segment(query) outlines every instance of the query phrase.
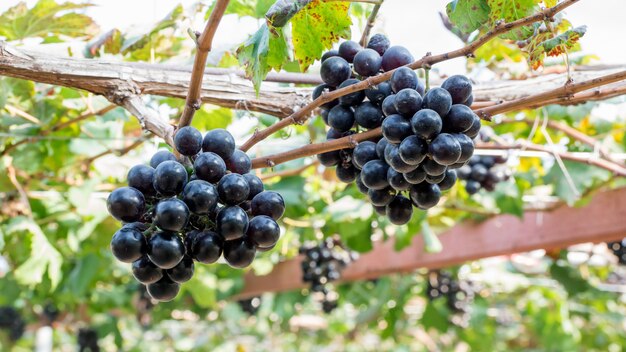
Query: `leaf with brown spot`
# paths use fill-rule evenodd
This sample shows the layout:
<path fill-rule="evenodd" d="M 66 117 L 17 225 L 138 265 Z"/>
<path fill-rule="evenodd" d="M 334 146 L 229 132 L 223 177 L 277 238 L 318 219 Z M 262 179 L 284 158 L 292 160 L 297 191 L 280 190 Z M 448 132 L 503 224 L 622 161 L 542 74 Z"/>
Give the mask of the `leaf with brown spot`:
<path fill-rule="evenodd" d="M 482 27 L 487 22 L 490 10 L 486 0 L 456 0 L 447 4 L 446 11 L 451 23 L 463 33 L 466 34 L 470 33 Z"/>
<path fill-rule="evenodd" d="M 490 26 L 494 26 L 498 21 L 503 20 L 507 23 L 532 15 L 538 10 L 541 0 L 487 0 L 491 11 L 489 15 L 489 22 Z M 532 26 L 525 26 L 514 29 L 507 33 L 501 35 L 500 37 L 504 39 L 517 40 L 524 40 L 532 36 L 534 32 Z"/>

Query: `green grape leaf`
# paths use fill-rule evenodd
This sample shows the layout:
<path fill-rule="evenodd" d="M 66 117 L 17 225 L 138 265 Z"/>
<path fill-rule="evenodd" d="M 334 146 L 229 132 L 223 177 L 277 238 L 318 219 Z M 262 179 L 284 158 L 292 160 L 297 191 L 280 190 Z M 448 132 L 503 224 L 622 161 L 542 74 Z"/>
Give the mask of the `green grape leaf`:
<path fill-rule="evenodd" d="M 93 283 L 100 268 L 100 258 L 94 254 L 89 254 L 79 260 L 68 277 L 68 289 L 78 297 L 84 296 L 87 291 Z"/>
<path fill-rule="evenodd" d="M 551 277 L 558 281 L 563 286 L 570 296 L 571 296 L 594 289 L 588 281 L 580 275 L 579 270 L 561 261 L 556 261 L 551 265 L 549 270 Z"/>
<path fill-rule="evenodd" d="M 594 185 L 607 180 L 611 175 L 609 171 L 593 166 L 587 165 L 583 163 L 564 160 L 562 160 L 578 192 L 582 193 Z M 578 198 L 557 163 L 555 163 L 544 178 L 544 182 L 548 184 L 553 184 L 555 195 L 564 200 L 567 204 L 572 205 L 578 200 Z"/>
<path fill-rule="evenodd" d="M 271 69 L 280 70 L 283 63 L 289 56 L 286 40 L 281 29 L 270 30 L 267 24 L 263 24 L 255 34 L 254 34 L 237 49 L 237 55 L 240 65 L 245 66 L 246 78 L 251 79 L 258 94 L 261 83 L 265 78 Z"/>
<path fill-rule="evenodd" d="M 494 192 L 496 203 L 502 214 L 512 214 L 522 219 L 524 213 L 522 196 L 524 195 L 513 180 L 508 180 L 510 181 L 498 183 Z"/>
<path fill-rule="evenodd" d="M 268 23 L 269 24 L 274 27 L 282 27 L 286 25 L 288 21 L 296 15 L 300 11 L 312 1 L 310 0 L 277 0 L 268 10 L 265 15 L 265 17 Z"/>
<path fill-rule="evenodd" d="M 205 270 L 203 270 L 195 274 L 192 279 L 183 286 L 185 290 L 189 292 L 198 306 L 205 308 L 210 308 L 214 306 L 216 302 L 216 293 L 215 288 L 217 284 L 217 280 L 215 276 Z"/>
<path fill-rule="evenodd" d="M 218 128 L 222 128 L 224 129 L 232 123 L 233 119 L 233 110 L 226 108 L 216 108 L 215 106 L 204 104 L 202 108 L 197 111 L 191 125 L 201 131 L 209 131 Z"/>
<path fill-rule="evenodd" d="M 60 281 L 62 276 L 61 266 L 63 261 L 61 255 L 57 250 L 49 241 L 39 226 L 33 221 L 24 217 L 18 217 L 11 220 L 10 226 L 6 230 L 8 235 L 15 232 L 27 233 L 31 235 L 31 253 L 27 260 L 22 263 L 15 271 L 15 277 L 20 284 L 32 286 L 36 285 L 42 282 L 46 273 L 50 280 L 52 288 L 56 288 Z"/>
<path fill-rule="evenodd" d="M 491 10 L 489 16 L 489 22 L 492 27 L 499 21 L 503 20 L 507 23 L 529 16 L 535 13 L 541 0 L 487 0 L 489 6 Z M 523 40 L 528 38 L 533 35 L 533 28 L 530 26 L 526 26 L 522 27 L 519 27 L 499 36 L 504 39 L 517 40 Z"/>
<path fill-rule="evenodd" d="M 150 43 L 151 39 L 155 34 L 164 29 L 174 27 L 184 18 L 184 7 L 180 4 L 169 13 L 162 19 L 153 25 L 151 29 L 147 32 L 129 37 L 125 37 L 121 48 L 121 52 L 126 53 L 143 48 L 145 46 Z"/>
<path fill-rule="evenodd" d="M 449 312 L 445 305 L 444 300 L 439 299 L 427 303 L 421 319 L 422 324 L 425 329 L 433 328 L 441 332 L 444 332 L 448 330 L 449 324 L 448 318 Z"/>
<path fill-rule="evenodd" d="M 328 49 L 341 38 L 350 38 L 351 33 L 350 28 L 352 22 L 348 13 L 349 7 L 349 2 L 336 1 L 328 2 L 324 2 L 320 0 L 313 0 L 302 10 L 295 15 L 292 20 L 292 40 L 295 58 L 298 62 L 301 70 L 303 72 Z"/>
<path fill-rule="evenodd" d="M 488 21 L 490 9 L 487 0 L 455 0 L 447 4 L 446 8 L 446 12 L 450 20 L 462 33 L 467 34 L 472 32 L 482 27 Z"/>
<path fill-rule="evenodd" d="M 9 41 L 22 39 L 30 37 L 44 37 L 62 35 L 72 37 L 90 37 L 97 33 L 98 27 L 90 17 L 83 14 L 67 11 L 86 8 L 94 5 L 91 4 L 76 4 L 68 2 L 62 4 L 58 4 L 53 0 L 39 0 L 33 8 L 28 9 L 26 2 L 20 2 L 0 15 L 0 36 L 6 37 Z"/>

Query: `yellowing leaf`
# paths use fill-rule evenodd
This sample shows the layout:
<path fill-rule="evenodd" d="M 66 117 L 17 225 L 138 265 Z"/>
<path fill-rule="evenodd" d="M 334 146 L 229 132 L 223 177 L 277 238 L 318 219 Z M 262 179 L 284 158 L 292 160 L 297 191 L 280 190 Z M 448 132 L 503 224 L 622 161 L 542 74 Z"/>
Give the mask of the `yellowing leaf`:
<path fill-rule="evenodd" d="M 320 58 L 323 52 L 328 49 L 341 38 L 350 38 L 350 27 L 352 22 L 348 12 L 349 8 L 349 2 L 338 1 L 324 2 L 320 0 L 314 0 L 292 18 L 292 39 L 295 57 L 299 64 L 301 71 L 305 71 L 316 59 Z"/>
<path fill-rule="evenodd" d="M 534 37 L 528 47 L 528 50 L 530 54 L 530 61 L 532 69 L 536 69 L 542 66 L 544 55 L 551 56 L 558 56 L 573 48 L 586 31 L 586 26 L 580 26 L 553 37 L 549 32 L 541 33 Z"/>
<path fill-rule="evenodd" d="M 455 0 L 447 4 L 446 8 L 446 12 L 450 20 L 461 32 L 466 34 L 470 33 L 484 25 L 488 21 L 490 10 L 487 0 Z"/>
<path fill-rule="evenodd" d="M 491 26 L 494 26 L 498 21 L 503 20 L 507 23 L 529 16 L 536 12 L 540 0 L 487 0 L 491 11 L 489 15 L 489 21 Z M 529 38 L 533 33 L 533 29 L 529 26 L 517 28 L 500 36 L 501 38 L 513 40 L 523 40 Z"/>

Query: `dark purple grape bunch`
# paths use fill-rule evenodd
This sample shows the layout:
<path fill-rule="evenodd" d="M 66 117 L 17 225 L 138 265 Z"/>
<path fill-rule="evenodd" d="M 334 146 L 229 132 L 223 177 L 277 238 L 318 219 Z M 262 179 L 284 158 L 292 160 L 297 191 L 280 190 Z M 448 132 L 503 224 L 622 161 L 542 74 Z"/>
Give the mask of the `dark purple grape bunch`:
<path fill-rule="evenodd" d="M 626 265 L 626 238 L 625 238 L 620 241 L 608 242 L 607 241 L 607 246 L 616 257 L 617 257 L 619 264 L 624 265 Z"/>
<path fill-rule="evenodd" d="M 248 267 L 254 259 L 257 251 L 269 251 L 276 245 L 280 235 L 280 228 L 276 221 L 284 214 L 285 206 L 282 196 L 274 191 L 265 191 L 262 180 L 251 173 L 251 160 L 244 152 L 236 148 L 233 136 L 224 129 L 216 129 L 208 132 L 204 137 L 197 129 L 188 126 L 179 129 L 174 138 L 175 147 L 184 156 L 180 161 L 168 150 L 161 150 L 154 154 L 149 165 L 136 165 L 128 172 L 128 187 L 117 188 L 108 197 L 107 204 L 110 214 L 125 225 L 112 237 L 111 248 L 113 253 L 121 262 L 132 263 L 133 276 L 141 283 L 147 286 L 148 293 L 156 300 L 169 301 L 176 297 L 180 289 L 180 284 L 190 280 L 194 273 L 194 261 L 206 264 L 215 263 L 222 255 L 227 263 L 234 268 Z"/>
<path fill-rule="evenodd" d="M 80 328 L 78 332 L 77 340 L 78 346 L 78 352 L 96 352 L 100 351 L 98 343 L 98 334 L 96 330 L 92 328 Z"/>
<path fill-rule="evenodd" d="M 26 324 L 19 311 L 12 307 L 8 306 L 0 307 L 0 330 L 4 330 L 7 332 L 9 339 L 14 342 L 20 339 L 25 331 Z"/>
<path fill-rule="evenodd" d="M 507 180 L 511 177 L 509 170 L 502 166 L 508 162 L 508 157 L 503 155 L 493 156 L 481 156 L 475 155 L 470 160 L 468 164 L 458 169 L 457 172 L 458 178 L 465 181 L 465 188 L 468 194 L 472 195 L 477 193 L 482 188 L 489 192 L 494 191 L 497 184 Z"/>
<path fill-rule="evenodd" d="M 303 246 L 298 250 L 304 257 L 301 266 L 303 275 L 302 281 L 310 285 L 311 292 L 318 293 L 322 296 L 321 302 L 324 312 L 329 313 L 337 307 L 337 301 L 338 295 L 327 286 L 328 283 L 340 279 L 342 270 L 351 262 L 356 258 L 356 253 L 344 249 L 333 239 L 328 238 L 319 244 L 311 243 Z"/>
<path fill-rule="evenodd" d="M 449 273 L 437 271 L 429 273 L 426 292 L 429 301 L 445 297 L 447 305 L 451 312 L 456 313 L 463 313 L 467 312 L 469 306 L 474 298 L 474 290 L 470 282 L 461 280 L 460 281 L 452 277 Z"/>
<path fill-rule="evenodd" d="M 242 300 L 238 300 L 237 303 L 242 310 L 244 312 L 251 316 L 256 314 L 261 304 L 261 298 L 260 296 L 256 296 L 251 298 Z"/>
<path fill-rule="evenodd" d="M 325 83 L 315 88 L 313 98 L 319 97 L 323 92 L 346 87 L 370 76 L 395 69 L 390 81 L 369 88 L 364 91 L 354 92 L 323 105 L 321 109 L 325 123 L 330 127 L 327 134 L 328 140 L 344 137 L 360 131 L 382 127 L 383 138 L 361 142 L 355 147 L 321 154 L 317 157 L 325 167 L 335 166 L 338 179 L 347 183 L 355 182 L 359 190 L 367 195 L 378 214 L 387 216 L 393 224 L 400 225 L 405 224 L 411 219 L 414 207 L 425 210 L 437 205 L 441 197 L 441 192 L 450 189 L 457 180 L 456 170 L 470 161 L 474 151 L 474 140 L 481 128 L 480 118 L 469 108 L 473 102 L 472 87 L 470 79 L 460 75 L 451 76 L 443 82 L 442 86 L 425 91 L 425 84 L 414 71 L 404 65 L 413 62 L 413 58 L 406 48 L 399 46 L 391 46 L 385 36 L 378 34 L 372 37 L 365 50 L 352 40 L 342 43 L 337 51 L 330 51 L 322 56 L 321 78 Z"/>

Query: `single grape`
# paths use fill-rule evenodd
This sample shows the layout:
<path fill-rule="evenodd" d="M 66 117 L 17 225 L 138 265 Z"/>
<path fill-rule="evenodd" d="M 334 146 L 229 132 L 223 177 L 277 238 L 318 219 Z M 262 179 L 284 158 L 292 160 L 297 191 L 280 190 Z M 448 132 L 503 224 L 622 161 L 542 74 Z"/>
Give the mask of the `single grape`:
<path fill-rule="evenodd" d="M 384 206 L 378 207 L 380 206 L 374 206 L 372 205 L 376 213 L 381 216 L 385 216 L 386 214 L 386 207 Z"/>
<path fill-rule="evenodd" d="M 185 247 L 185 252 L 187 253 L 191 253 L 192 251 L 192 246 L 194 241 L 200 232 L 200 231 L 194 229 L 189 231 L 185 233 L 183 242 Z"/>
<path fill-rule="evenodd" d="M 422 209 L 426 209 L 431 208 L 438 204 L 441 196 L 441 192 L 439 186 L 435 184 L 430 184 L 426 182 L 422 182 L 422 183 L 412 186 L 409 193 L 411 201 L 413 202 L 413 204 Z"/>
<path fill-rule="evenodd" d="M 381 105 L 385 98 L 391 94 L 392 94 L 391 86 L 390 86 L 389 82 L 382 82 L 378 84 L 370 87 L 365 90 L 365 94 L 372 104 Z"/>
<path fill-rule="evenodd" d="M 389 183 L 392 188 L 398 191 L 404 191 L 409 189 L 410 187 L 410 183 L 404 178 L 404 174 L 397 171 L 390 167 L 388 170 L 387 177 Z"/>
<path fill-rule="evenodd" d="M 408 64 L 414 61 L 414 59 L 410 52 L 405 47 L 399 46 L 392 46 L 387 49 L 384 53 L 382 57 L 382 67 L 383 71 L 389 71 Z"/>
<path fill-rule="evenodd" d="M 473 94 L 470 94 L 469 98 L 462 104 L 465 105 L 469 107 L 473 104 L 474 98 Z"/>
<path fill-rule="evenodd" d="M 388 38 L 384 35 L 382 34 L 376 34 L 372 36 L 368 42 L 367 47 L 368 48 L 375 50 L 378 54 L 382 56 L 389 47 L 390 46 L 390 42 Z"/>
<path fill-rule="evenodd" d="M 379 190 L 370 189 L 368 192 L 368 196 L 371 203 L 375 206 L 385 206 L 391 202 L 395 196 L 396 192 L 393 188 L 389 187 Z"/>
<path fill-rule="evenodd" d="M 204 152 L 197 157 L 194 162 L 194 170 L 195 174 L 199 179 L 204 180 L 211 183 L 215 183 L 219 181 L 226 173 L 226 165 L 224 161 L 220 156 L 215 153 L 211 152 Z"/>
<path fill-rule="evenodd" d="M 107 208 L 110 214 L 117 220 L 125 222 L 131 222 L 139 220 L 144 213 L 145 205 L 145 200 L 143 194 L 137 189 L 130 187 L 122 187 L 116 189 L 110 193 L 107 199 Z"/>
<path fill-rule="evenodd" d="M 188 175 L 184 166 L 176 161 L 165 161 L 158 165 L 155 171 L 154 181 L 153 184 L 156 191 L 165 196 L 173 196 L 180 193 L 182 191 L 188 180 Z"/>
<path fill-rule="evenodd" d="M 395 94 L 391 94 L 384 99 L 381 105 L 381 108 L 385 116 L 389 116 L 394 114 L 398 114 L 398 112 L 395 107 Z"/>
<path fill-rule="evenodd" d="M 355 92 L 347 94 L 339 98 L 339 104 L 346 106 L 355 106 L 361 103 L 365 98 L 365 92 L 362 90 L 360 90 Z M 347 87 L 361 82 L 357 79 L 348 79 L 343 82 L 337 87 L 339 89 Z"/>
<path fill-rule="evenodd" d="M 478 135 L 481 129 L 481 121 L 479 117 L 475 114 L 473 116 L 473 121 L 471 127 L 463 133 L 467 135 L 469 137 L 473 139 L 474 138 Z"/>
<path fill-rule="evenodd" d="M 224 176 L 219 182 L 217 188 L 220 200 L 223 204 L 230 205 L 237 205 L 248 199 L 250 189 L 247 181 L 241 174 L 232 173 Z"/>
<path fill-rule="evenodd" d="M 176 297 L 180 290 L 180 284 L 174 282 L 165 275 L 162 279 L 154 283 L 147 285 L 147 291 L 152 298 L 158 301 L 165 302 L 173 300 Z"/>
<path fill-rule="evenodd" d="M 428 152 L 428 144 L 422 139 L 414 135 L 411 135 L 402 140 L 399 146 L 398 152 L 401 159 L 406 163 L 412 165 L 417 165 L 421 163 L 425 158 Z"/>
<path fill-rule="evenodd" d="M 320 70 L 320 74 L 323 81 L 327 84 L 332 87 L 336 87 L 346 80 L 350 78 L 351 74 L 351 69 L 349 63 L 344 58 L 337 56 L 333 56 L 323 61 Z"/>
<path fill-rule="evenodd" d="M 280 234 L 280 228 L 276 221 L 270 217 L 265 215 L 255 216 L 250 222 L 246 236 L 249 239 L 257 245 L 266 248 L 275 245 L 279 238 Z"/>
<path fill-rule="evenodd" d="M 464 163 L 468 161 L 472 157 L 474 150 L 474 144 L 472 140 L 467 135 L 463 134 L 452 134 L 457 141 L 461 147 L 461 155 L 457 163 Z"/>
<path fill-rule="evenodd" d="M 329 92 L 334 90 L 335 89 L 327 84 L 321 84 L 314 88 L 313 92 L 312 93 L 312 99 L 314 100 L 321 96 L 323 94 L 321 93 Z M 320 106 L 321 109 L 328 110 L 338 104 L 338 100 L 336 99 L 329 102 L 325 103 Z"/>
<path fill-rule="evenodd" d="M 273 245 L 268 247 L 263 247 L 257 246 L 256 249 L 257 252 L 266 252 L 270 251 L 275 248 L 276 244 Z"/>
<path fill-rule="evenodd" d="M 472 110 L 468 107 L 464 105 L 458 104 L 454 104 L 451 108 L 449 112 L 446 116 L 442 118 L 443 124 L 443 131 L 448 132 L 455 133 L 459 133 L 464 132 L 471 128 L 474 121 L 474 117 L 475 115 Z"/>
<path fill-rule="evenodd" d="M 472 93 L 472 88 L 471 81 L 467 77 L 460 75 L 453 75 L 448 78 L 442 83 L 441 87 L 449 92 L 452 98 L 454 104 L 461 104 L 467 101 L 469 97 Z"/>
<path fill-rule="evenodd" d="M 378 157 L 376 152 L 376 148 L 377 144 L 373 142 L 369 141 L 365 141 L 359 143 L 355 148 L 353 152 L 353 161 L 357 167 L 362 168 L 368 161 L 377 159 Z"/>
<path fill-rule="evenodd" d="M 373 76 L 377 75 L 381 67 L 382 61 L 380 54 L 372 49 L 363 49 L 356 54 L 353 61 L 354 68 L 357 73 L 362 76 Z"/>
<path fill-rule="evenodd" d="M 475 194 L 476 193 L 480 190 L 481 186 L 479 182 L 471 180 L 470 180 L 466 182 L 465 188 L 468 194 L 471 195 Z"/>
<path fill-rule="evenodd" d="M 358 43 L 354 41 L 349 40 L 340 44 L 338 51 L 339 55 L 348 62 L 352 64 L 356 55 L 363 49 Z"/>
<path fill-rule="evenodd" d="M 187 225 L 190 214 L 188 207 L 184 202 L 176 198 L 170 198 L 159 201 L 155 208 L 155 213 L 154 222 L 160 229 L 168 231 L 177 232 L 181 231 Z"/>
<path fill-rule="evenodd" d="M 343 165 L 341 164 L 337 166 L 336 170 L 336 174 L 338 178 L 341 182 L 347 183 L 351 183 L 355 180 L 358 173 L 358 169 L 353 165 L 351 164 Z"/>
<path fill-rule="evenodd" d="M 384 159 L 384 153 L 386 149 L 387 145 L 389 143 L 387 139 L 383 137 L 377 142 L 376 147 L 376 153 L 379 159 Z"/>
<path fill-rule="evenodd" d="M 354 111 L 354 117 L 357 124 L 362 127 L 367 129 L 371 129 L 375 128 L 380 127 L 385 116 L 383 114 L 381 108 L 376 105 L 366 101 L 367 102 L 363 102 L 356 107 Z"/>
<path fill-rule="evenodd" d="M 418 167 L 418 168 L 412 171 L 406 173 L 402 173 L 406 181 L 411 184 L 419 184 L 425 181 L 427 175 L 426 173 L 422 167 Z"/>
<path fill-rule="evenodd" d="M 399 154 L 399 149 L 396 145 L 389 144 L 387 148 L 389 151 L 385 156 L 385 160 L 391 168 L 399 172 L 403 173 L 412 171 L 416 169 L 419 165 L 412 165 L 404 162 Z"/>
<path fill-rule="evenodd" d="M 484 165 L 480 164 L 476 164 L 472 167 L 471 176 L 470 174 L 471 179 L 478 182 L 482 182 L 486 177 L 488 173 L 488 170 Z"/>
<path fill-rule="evenodd" d="M 401 115 L 395 114 L 387 117 L 383 120 L 382 127 L 382 133 L 385 138 L 390 142 L 395 143 L 401 143 L 404 139 L 412 134 L 412 130 L 411 128 L 410 121 Z"/>
<path fill-rule="evenodd" d="M 442 165 L 451 165 L 455 163 L 460 159 L 462 151 L 461 146 L 457 139 L 452 134 L 444 133 L 440 133 L 429 145 L 429 152 L 433 160 Z"/>
<path fill-rule="evenodd" d="M 410 200 L 402 195 L 396 195 L 392 201 L 385 207 L 385 212 L 387 216 L 392 223 L 396 225 L 401 225 L 405 224 L 409 222 L 412 216 L 413 212 L 413 208 Z"/>
<path fill-rule="evenodd" d="M 392 90 L 395 94 L 406 88 L 414 90 L 418 87 L 418 78 L 416 73 L 411 69 L 407 67 L 400 67 L 394 71 L 391 77 L 390 82 Z"/>
<path fill-rule="evenodd" d="M 193 156 L 197 154 L 201 150 L 203 142 L 203 137 L 201 133 L 195 128 L 191 126 L 186 126 L 177 130 L 174 137 L 174 144 L 177 151 L 181 154 L 187 156 Z"/>
<path fill-rule="evenodd" d="M 329 112 L 328 121 L 330 126 L 337 131 L 341 132 L 345 132 L 351 129 L 354 125 L 355 121 L 354 113 L 351 107 L 347 107 L 342 105 L 339 105 L 332 108 Z"/>
<path fill-rule="evenodd" d="M 344 133 L 346 132 L 341 132 L 336 130 L 332 128 L 329 128 L 326 135 L 327 140 L 329 140 L 336 139 L 344 137 Z"/>
<path fill-rule="evenodd" d="M 327 59 L 335 56 L 339 56 L 338 50 L 333 49 L 326 52 L 322 55 L 321 60 L 322 63 L 327 60 Z"/>
<path fill-rule="evenodd" d="M 457 175 L 459 179 L 464 180 L 468 180 L 471 174 L 472 169 L 471 166 L 467 165 L 465 165 L 457 169 Z"/>
<path fill-rule="evenodd" d="M 195 180 L 188 183 L 185 187 L 182 194 L 182 199 L 192 213 L 199 215 L 206 215 L 213 211 L 217 205 L 218 201 L 218 193 L 214 185 L 204 180 Z"/>
<path fill-rule="evenodd" d="M 389 166 L 385 162 L 381 160 L 373 160 L 366 163 L 363 167 L 361 173 L 361 180 L 365 186 L 371 189 L 382 189 L 388 186 L 389 184 L 387 180 L 387 174 Z"/>
<path fill-rule="evenodd" d="M 326 167 L 331 167 L 337 165 L 340 161 L 340 155 L 338 150 L 334 151 L 331 151 L 317 155 L 317 157 L 321 164 Z"/>
<path fill-rule="evenodd" d="M 438 184 L 443 181 L 446 175 L 445 172 L 443 174 L 435 176 L 427 175 L 425 180 L 427 183 L 434 184 Z"/>
<path fill-rule="evenodd" d="M 114 256 L 119 260 L 126 263 L 130 263 L 142 257 L 147 252 L 147 243 L 142 231 L 145 230 L 145 226 L 140 223 L 132 223 L 124 225 L 124 226 L 114 234 L 110 244 L 111 250 Z"/>
<path fill-rule="evenodd" d="M 185 248 L 183 242 L 177 234 L 169 232 L 160 231 L 153 234 L 148 242 L 148 256 L 151 262 L 152 262 L 160 268 L 165 269 L 170 269 L 177 265 L 182 259 L 185 252 Z"/>
<path fill-rule="evenodd" d="M 413 115 L 410 122 L 411 124 L 412 130 L 415 134 L 417 136 L 425 140 L 430 140 L 434 138 L 441 132 L 442 128 L 442 121 L 440 117 L 434 110 L 426 109 L 422 109 Z"/>
<path fill-rule="evenodd" d="M 421 109 L 422 101 L 422 97 L 415 89 L 405 88 L 398 92 L 395 96 L 394 105 L 399 114 L 409 117 L 413 116 L 417 111 Z"/>
<path fill-rule="evenodd" d="M 194 271 L 194 265 L 193 261 L 191 257 L 186 254 L 181 261 L 174 267 L 170 269 L 166 270 L 167 276 L 173 281 L 179 283 L 183 283 L 189 281 L 193 277 Z"/>
<path fill-rule="evenodd" d="M 243 175 L 244 178 L 248 184 L 249 188 L 249 191 L 248 200 L 252 200 L 253 197 L 260 193 L 264 190 L 264 185 L 261 179 L 255 175 L 250 173 L 248 173 Z"/>
<path fill-rule="evenodd" d="M 156 169 L 157 166 L 161 163 L 165 161 L 177 161 L 176 156 L 175 158 L 174 154 L 169 151 L 165 150 L 160 150 L 155 153 L 152 157 L 150 161 L 150 165 L 151 167 Z"/>
<path fill-rule="evenodd" d="M 280 219 L 284 213 L 285 209 L 285 205 L 284 201 L 282 197 L 279 193 L 271 191 L 263 191 L 255 196 L 252 200 L 252 212 L 254 216 L 265 215 L 269 216 L 275 220 Z"/>
<path fill-rule="evenodd" d="M 216 221 L 216 232 L 220 235 L 227 241 L 238 239 L 244 236 L 248 228 L 248 217 L 244 210 L 237 206 L 226 206 L 217 214 Z"/>
<path fill-rule="evenodd" d="M 424 96 L 423 101 L 423 108 L 431 109 L 438 113 L 441 116 L 446 116 L 450 110 L 452 105 L 452 98 L 447 90 L 439 87 L 431 88 Z"/>
<path fill-rule="evenodd" d="M 203 152 L 212 152 L 218 155 L 224 160 L 232 155 L 235 149 L 235 141 L 233 137 L 229 132 L 224 129 L 218 129 L 214 129 L 206 133 L 203 140 L 202 147 Z"/>
<path fill-rule="evenodd" d="M 359 192 L 363 194 L 367 194 L 369 190 L 363 183 L 360 176 L 360 172 L 359 175 L 357 175 L 355 179 L 355 183 Z"/>
<path fill-rule="evenodd" d="M 128 186 L 136 189 L 140 191 L 145 197 L 152 196 L 156 194 L 153 184 L 155 169 L 149 166 L 143 165 L 136 165 L 130 169 L 127 175 Z"/>
<path fill-rule="evenodd" d="M 431 159 L 427 159 L 426 161 L 421 164 L 422 167 L 427 174 L 433 176 L 437 176 L 443 174 L 447 168 L 445 165 L 442 165 Z"/>
<path fill-rule="evenodd" d="M 190 252 L 193 258 L 199 262 L 206 264 L 210 264 L 216 262 L 222 254 L 224 243 L 224 239 L 218 234 L 212 231 L 206 231 L 198 232 L 192 244 Z"/>
<path fill-rule="evenodd" d="M 136 280 L 143 284 L 150 284 L 159 281 L 163 276 L 163 271 L 150 261 L 147 256 L 143 256 L 132 263 L 132 273 Z"/>
<path fill-rule="evenodd" d="M 241 239 L 230 241 L 226 241 L 224 247 L 224 258 L 231 267 L 238 268 L 243 268 L 249 266 L 255 258 L 256 251 L 256 247 L 251 241 L 241 238 Z"/>
<path fill-rule="evenodd" d="M 224 160 L 225 163 L 228 170 L 234 173 L 243 174 L 249 173 L 252 165 L 249 156 L 244 152 L 238 149 L 236 149 L 230 157 Z"/>

